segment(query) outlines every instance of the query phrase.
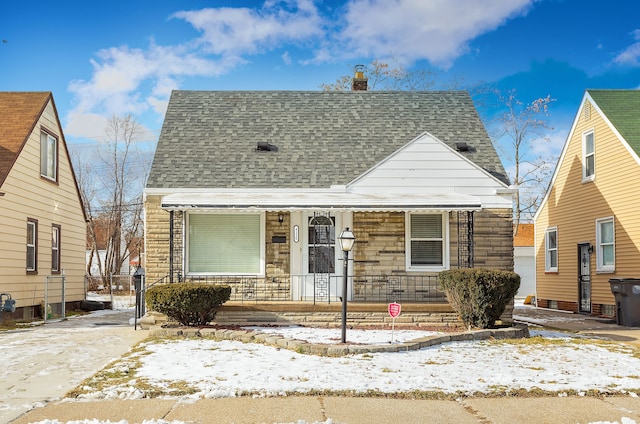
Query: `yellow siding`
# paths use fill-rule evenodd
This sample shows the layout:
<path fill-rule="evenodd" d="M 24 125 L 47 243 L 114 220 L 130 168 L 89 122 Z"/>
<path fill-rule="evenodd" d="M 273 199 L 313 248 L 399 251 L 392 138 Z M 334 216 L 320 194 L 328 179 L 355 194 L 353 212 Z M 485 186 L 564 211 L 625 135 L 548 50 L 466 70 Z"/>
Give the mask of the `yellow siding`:
<path fill-rule="evenodd" d="M 592 291 L 592 304 L 613 305 L 614 301 L 608 280 L 612 278 L 640 277 L 640 191 L 635 187 L 640 175 L 640 166 L 598 113 L 594 109 L 588 121 L 581 114 L 570 137 L 563 160 L 559 165 L 554 186 L 536 221 L 536 277 L 538 299 L 578 302 L 578 244 L 587 242 L 596 245 L 596 219 L 615 216 L 615 273 L 596 273 L 596 254 L 591 255 Z M 582 133 L 594 129 L 595 151 L 595 181 L 582 183 Z M 558 226 L 558 274 L 545 274 L 545 259 L 544 242 L 545 228 Z"/>
<path fill-rule="evenodd" d="M 40 304 L 44 297 L 44 279 L 51 274 L 51 244 L 52 224 L 61 225 L 61 265 L 66 277 L 66 302 L 75 301 L 84 299 L 84 284 L 86 229 L 82 207 L 78 195 L 61 129 L 58 124 L 53 106 L 50 102 L 47 106 L 10 172 L 1 190 L 5 195 L 0 198 L 0 216 L 2 220 L 0 227 L 0 292 L 10 293 L 17 302 L 17 307 L 26 307 Z M 59 142 L 58 173 L 58 185 L 40 177 L 40 128 L 45 128 L 57 137 Z M 26 228 L 27 218 L 38 219 L 38 242 L 37 275 L 26 275 Z"/>

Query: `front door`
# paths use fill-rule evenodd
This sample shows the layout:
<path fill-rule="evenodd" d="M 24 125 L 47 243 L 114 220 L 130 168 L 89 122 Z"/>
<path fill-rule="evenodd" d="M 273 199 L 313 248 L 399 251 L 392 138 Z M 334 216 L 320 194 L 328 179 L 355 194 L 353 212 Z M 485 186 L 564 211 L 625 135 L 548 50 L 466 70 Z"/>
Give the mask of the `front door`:
<path fill-rule="evenodd" d="M 317 212 L 306 216 L 307 230 L 304 239 L 306 245 L 305 254 L 303 296 L 306 300 L 330 301 L 337 297 L 336 276 L 336 217 L 328 213 Z"/>
<path fill-rule="evenodd" d="M 579 312 L 587 313 L 591 313 L 591 276 L 589 244 L 578 244 L 578 279 L 579 301 Z"/>

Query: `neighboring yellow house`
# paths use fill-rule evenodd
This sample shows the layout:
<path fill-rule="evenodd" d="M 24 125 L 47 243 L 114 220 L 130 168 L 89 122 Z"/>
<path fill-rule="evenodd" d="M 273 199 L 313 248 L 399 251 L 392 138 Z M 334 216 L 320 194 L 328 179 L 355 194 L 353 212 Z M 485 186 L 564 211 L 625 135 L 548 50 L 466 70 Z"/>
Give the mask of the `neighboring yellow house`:
<path fill-rule="evenodd" d="M 581 104 L 562 152 L 546 196 L 535 217 L 536 239 L 537 306 L 597 315 L 614 316 L 616 307 L 609 280 L 613 278 L 640 278 L 640 192 L 635 185 L 640 179 L 640 90 L 587 90 Z"/>
<path fill-rule="evenodd" d="M 0 290 L 3 302 L 10 298 L 16 302 L 13 317 L 28 319 L 42 315 L 45 298 L 45 286 L 47 282 L 48 314 L 55 315 L 63 312 L 63 297 L 66 304 L 77 303 L 85 298 L 84 288 L 86 223 L 83 206 L 53 98 L 51 92 L 1 92 L 0 97 L 0 115 L 3 119 L 0 129 Z"/>

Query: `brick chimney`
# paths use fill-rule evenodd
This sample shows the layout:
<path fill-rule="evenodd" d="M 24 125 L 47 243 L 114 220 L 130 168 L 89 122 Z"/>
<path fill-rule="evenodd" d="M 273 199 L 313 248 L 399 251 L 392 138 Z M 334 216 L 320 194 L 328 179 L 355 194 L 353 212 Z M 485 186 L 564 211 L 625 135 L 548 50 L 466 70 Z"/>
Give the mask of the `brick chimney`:
<path fill-rule="evenodd" d="M 364 75 L 364 65 L 355 65 L 355 75 L 352 81 L 352 91 L 367 91 L 367 79 Z"/>

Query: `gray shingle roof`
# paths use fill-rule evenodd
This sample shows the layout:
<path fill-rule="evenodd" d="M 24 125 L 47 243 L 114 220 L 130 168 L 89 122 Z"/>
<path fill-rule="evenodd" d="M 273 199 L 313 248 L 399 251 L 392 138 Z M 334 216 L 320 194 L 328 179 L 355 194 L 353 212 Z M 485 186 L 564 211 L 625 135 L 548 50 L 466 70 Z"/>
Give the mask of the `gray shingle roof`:
<path fill-rule="evenodd" d="M 471 148 L 465 156 L 504 182 L 509 183 L 505 171 L 468 94 L 461 91 L 433 92 L 373 92 L 225 91 L 174 91 L 171 97 L 146 188 L 327 188 L 333 185 L 346 184 L 424 132 L 428 132 L 453 147 L 456 142 L 466 142 Z M 277 151 L 256 151 L 257 142 L 265 142 L 277 147 Z"/>

